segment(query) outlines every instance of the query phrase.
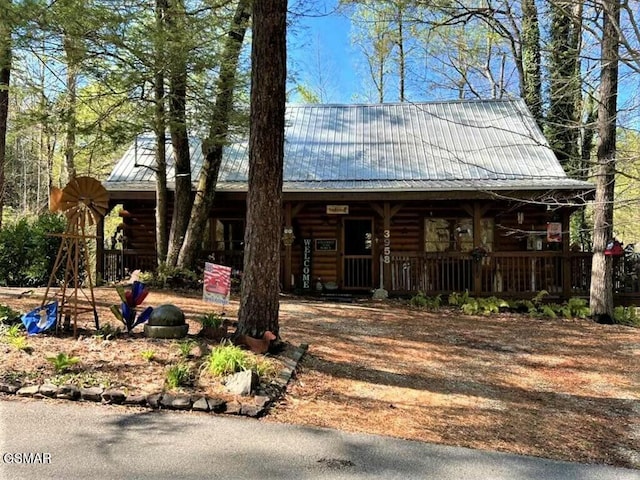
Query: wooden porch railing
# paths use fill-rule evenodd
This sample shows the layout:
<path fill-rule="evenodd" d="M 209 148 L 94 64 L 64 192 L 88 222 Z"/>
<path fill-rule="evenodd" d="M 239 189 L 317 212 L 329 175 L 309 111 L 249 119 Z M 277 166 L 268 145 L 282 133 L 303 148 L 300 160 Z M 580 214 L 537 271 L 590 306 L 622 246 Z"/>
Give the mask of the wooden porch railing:
<path fill-rule="evenodd" d="M 422 291 L 428 294 L 444 294 L 468 290 L 477 295 L 498 295 L 509 296 L 535 293 L 544 290 L 553 295 L 563 295 L 565 287 L 570 290 L 569 295 L 588 295 L 589 291 L 591 268 L 591 253 L 572 253 L 567 256 L 554 252 L 493 252 L 481 259 L 474 259 L 470 254 L 456 252 L 446 253 L 413 253 L 391 256 L 391 290 L 395 292 L 413 292 Z M 565 281 L 565 270 L 570 278 Z"/>
<path fill-rule="evenodd" d="M 134 270 L 149 271 L 153 271 L 157 268 L 156 254 L 153 252 L 126 249 L 124 250 L 104 250 L 104 268 L 103 279 L 108 282 L 112 282 L 119 281 L 128 277 Z M 203 258 L 206 258 L 213 262 L 232 267 L 235 270 L 242 270 L 243 266 L 243 251 L 210 251 L 203 253 Z"/>

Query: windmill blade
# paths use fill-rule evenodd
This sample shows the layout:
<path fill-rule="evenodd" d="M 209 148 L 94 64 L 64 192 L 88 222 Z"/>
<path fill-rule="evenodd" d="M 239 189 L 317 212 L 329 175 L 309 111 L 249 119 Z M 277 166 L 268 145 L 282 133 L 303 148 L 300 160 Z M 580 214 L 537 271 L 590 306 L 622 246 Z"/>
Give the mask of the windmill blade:
<path fill-rule="evenodd" d="M 49 208 L 50 212 L 57 212 L 62 210 L 61 204 L 63 193 L 62 189 L 56 187 L 52 187 L 51 190 L 49 200 Z"/>

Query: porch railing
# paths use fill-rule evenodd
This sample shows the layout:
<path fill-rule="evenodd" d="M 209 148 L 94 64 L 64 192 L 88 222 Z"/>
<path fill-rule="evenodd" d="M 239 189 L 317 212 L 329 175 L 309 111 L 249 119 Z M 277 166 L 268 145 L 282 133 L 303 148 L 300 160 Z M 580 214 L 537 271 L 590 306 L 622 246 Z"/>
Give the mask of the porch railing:
<path fill-rule="evenodd" d="M 554 252 L 501 252 L 489 253 L 485 258 L 475 260 L 470 254 L 455 252 L 445 253 L 411 253 L 391 256 L 391 291 L 415 292 L 420 291 L 432 294 L 468 291 L 482 295 L 511 295 L 532 294 L 544 290 L 554 295 L 561 295 L 567 287 L 572 295 L 588 295 L 589 291 L 591 270 L 591 253 L 571 253 L 567 255 Z M 566 274 L 570 277 L 565 281 Z"/>
<path fill-rule="evenodd" d="M 152 252 L 127 249 L 123 250 L 104 250 L 104 266 L 103 279 L 108 282 L 112 282 L 119 281 L 128 277 L 134 270 L 149 271 L 153 271 L 157 268 L 156 254 Z M 235 270 L 242 270 L 243 266 L 243 251 L 209 251 L 203 253 L 203 257 L 213 262 L 232 267 Z"/>

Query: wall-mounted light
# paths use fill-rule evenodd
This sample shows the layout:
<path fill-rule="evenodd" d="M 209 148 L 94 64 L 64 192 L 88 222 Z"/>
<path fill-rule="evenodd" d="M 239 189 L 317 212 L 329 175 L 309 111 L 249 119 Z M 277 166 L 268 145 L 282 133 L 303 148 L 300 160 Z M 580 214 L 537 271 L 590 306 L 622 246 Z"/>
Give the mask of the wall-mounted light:
<path fill-rule="evenodd" d="M 522 225 L 524 221 L 524 213 L 520 211 L 521 212 L 517 212 L 517 223 L 520 225 Z"/>

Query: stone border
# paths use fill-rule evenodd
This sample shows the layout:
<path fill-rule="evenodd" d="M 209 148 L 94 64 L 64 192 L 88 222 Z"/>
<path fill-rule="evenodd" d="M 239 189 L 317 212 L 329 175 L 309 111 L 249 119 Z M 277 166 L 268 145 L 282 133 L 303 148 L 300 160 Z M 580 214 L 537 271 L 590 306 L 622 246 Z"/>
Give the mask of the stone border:
<path fill-rule="evenodd" d="M 33 385 L 27 385 L 16 382 L 0 382 L 0 392 L 6 394 L 22 397 L 41 398 L 51 398 L 130 406 L 139 406 L 153 409 L 184 410 L 240 415 L 257 418 L 266 414 L 270 406 L 283 396 L 286 391 L 287 386 L 293 376 L 298 365 L 308 348 L 308 344 L 302 344 L 295 348 L 290 357 L 285 357 L 284 362 L 285 366 L 276 379 L 269 384 L 259 386 L 256 395 L 228 402 L 219 398 L 214 398 L 198 395 L 185 395 L 162 392 L 145 395 L 126 394 L 123 390 L 97 387 L 81 388 L 71 385 L 56 386 L 51 384 Z"/>

